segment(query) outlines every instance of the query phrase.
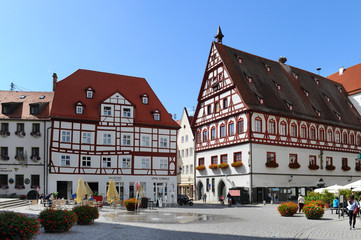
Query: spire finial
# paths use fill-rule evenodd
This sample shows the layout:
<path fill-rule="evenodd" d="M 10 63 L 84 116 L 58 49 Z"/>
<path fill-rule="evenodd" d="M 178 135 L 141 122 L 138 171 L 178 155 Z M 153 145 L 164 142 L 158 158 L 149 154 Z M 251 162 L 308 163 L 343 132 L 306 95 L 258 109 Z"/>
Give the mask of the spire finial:
<path fill-rule="evenodd" d="M 217 35 L 215 37 L 217 40 L 217 42 L 222 44 L 222 39 L 224 36 L 222 33 L 220 25 L 218 28 Z"/>

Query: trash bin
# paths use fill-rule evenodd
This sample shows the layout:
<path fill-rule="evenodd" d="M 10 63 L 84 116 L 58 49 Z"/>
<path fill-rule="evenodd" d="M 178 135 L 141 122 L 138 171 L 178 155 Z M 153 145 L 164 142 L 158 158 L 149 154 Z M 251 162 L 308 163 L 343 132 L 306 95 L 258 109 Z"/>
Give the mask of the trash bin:
<path fill-rule="evenodd" d="M 148 206 L 148 198 L 141 198 L 141 208 L 147 208 Z"/>

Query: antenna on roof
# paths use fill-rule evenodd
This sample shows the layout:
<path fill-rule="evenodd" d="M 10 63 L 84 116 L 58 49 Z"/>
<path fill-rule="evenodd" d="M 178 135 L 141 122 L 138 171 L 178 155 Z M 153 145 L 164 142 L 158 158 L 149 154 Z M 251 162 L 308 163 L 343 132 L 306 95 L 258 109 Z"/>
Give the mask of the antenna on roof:
<path fill-rule="evenodd" d="M 15 87 L 14 83 L 12 82 L 11 81 L 10 87 L 10 91 L 14 91 Z"/>
<path fill-rule="evenodd" d="M 320 75 L 320 70 L 323 69 L 319 67 L 319 68 L 316 69 L 318 73 L 316 74 Z"/>
<path fill-rule="evenodd" d="M 220 26 L 218 28 L 217 35 L 215 37 L 217 40 L 217 42 L 222 44 L 222 40 L 224 36 L 222 33 Z"/>

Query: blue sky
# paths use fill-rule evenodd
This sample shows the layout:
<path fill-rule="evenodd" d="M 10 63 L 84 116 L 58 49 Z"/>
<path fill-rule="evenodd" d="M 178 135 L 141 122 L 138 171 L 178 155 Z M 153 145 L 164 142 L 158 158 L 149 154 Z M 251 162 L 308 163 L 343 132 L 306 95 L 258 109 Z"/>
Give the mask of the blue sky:
<path fill-rule="evenodd" d="M 320 75 L 327 76 L 335 72 L 342 66 L 349 67 L 361 62 L 361 44 L 360 19 L 361 1 L 279 1 L 273 0 L 255 1 L 136 1 L 99 1 L 65 0 L 31 1 L 0 1 L 0 90 L 9 90 L 11 81 L 22 90 L 41 91 L 52 91 L 52 73 L 56 72 L 60 80 L 81 68 L 146 78 L 149 83 L 168 111 L 180 118 L 183 107 L 191 109 L 195 107 L 211 44 L 220 24 L 224 35 L 223 43 L 234 48 L 277 61 L 281 55 L 288 58 L 287 64 L 316 73 L 316 68 L 321 67 Z"/>

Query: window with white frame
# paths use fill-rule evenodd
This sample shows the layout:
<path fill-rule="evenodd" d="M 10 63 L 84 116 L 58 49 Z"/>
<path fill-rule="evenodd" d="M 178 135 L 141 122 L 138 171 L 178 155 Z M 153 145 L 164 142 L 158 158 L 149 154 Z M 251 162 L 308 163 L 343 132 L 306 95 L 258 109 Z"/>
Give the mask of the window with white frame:
<path fill-rule="evenodd" d="M 159 121 L 160 121 L 160 114 L 158 113 L 154 113 L 154 120 Z"/>
<path fill-rule="evenodd" d="M 110 106 L 103 106 L 103 115 L 106 116 L 112 116 L 112 107 Z"/>
<path fill-rule="evenodd" d="M 109 168 L 111 167 L 111 158 L 109 157 L 103 157 L 102 162 L 102 167 Z"/>
<path fill-rule="evenodd" d="M 142 158 L 142 168 L 145 169 L 150 169 L 150 158 Z"/>
<path fill-rule="evenodd" d="M 193 156 L 193 148 L 190 148 L 190 156 Z"/>
<path fill-rule="evenodd" d="M 272 118 L 269 122 L 269 130 L 268 130 L 270 134 L 275 134 L 275 122 Z"/>
<path fill-rule="evenodd" d="M 166 159 L 161 159 L 160 162 L 160 169 L 168 169 L 168 160 Z"/>
<path fill-rule="evenodd" d="M 188 135 L 185 136 L 185 141 L 188 142 Z"/>
<path fill-rule="evenodd" d="M 82 143 L 89 144 L 91 143 L 91 133 L 87 132 L 83 132 L 82 135 Z"/>
<path fill-rule="evenodd" d="M 189 154 L 189 150 L 187 149 L 186 149 L 185 155 L 187 158 Z"/>
<path fill-rule="evenodd" d="M 181 137 L 181 142 L 184 143 L 184 136 Z"/>
<path fill-rule="evenodd" d="M 62 131 L 61 132 L 61 141 L 64 142 L 71 142 L 71 131 L 68 131 L 64 130 Z"/>
<path fill-rule="evenodd" d="M 87 90 L 87 96 L 86 97 L 90 99 L 94 98 L 93 97 L 93 91 L 91 90 Z"/>
<path fill-rule="evenodd" d="M 184 155 L 184 149 L 182 149 L 181 152 L 181 156 L 183 159 Z"/>
<path fill-rule="evenodd" d="M 160 137 L 160 147 L 163 148 L 167 148 L 168 146 L 168 138 L 166 137 Z"/>
<path fill-rule="evenodd" d="M 108 133 L 104 133 L 103 136 L 103 144 L 110 145 L 112 144 L 112 135 Z"/>
<path fill-rule="evenodd" d="M 148 135 L 142 135 L 142 139 L 141 146 L 146 147 L 150 147 L 150 136 Z"/>
<path fill-rule="evenodd" d="M 189 174 L 189 167 L 190 166 L 186 165 L 186 174 Z"/>
<path fill-rule="evenodd" d="M 255 121 L 255 132 L 262 132 L 262 119 L 260 118 L 256 118 Z"/>
<path fill-rule="evenodd" d="M 70 166 L 70 156 L 68 156 L 62 155 L 61 158 L 61 166 Z"/>
<path fill-rule="evenodd" d="M 82 159 L 82 166 L 85 167 L 90 167 L 91 165 L 91 157 L 89 157 L 83 156 Z"/>
<path fill-rule="evenodd" d="M 131 168 L 131 161 L 130 157 L 126 157 L 122 158 L 122 168 Z"/>
<path fill-rule="evenodd" d="M 131 135 L 127 134 L 124 134 L 122 137 L 122 145 L 125 146 L 130 146 L 131 144 Z"/>
<path fill-rule="evenodd" d="M 193 164 L 191 164 L 190 167 L 190 174 L 193 174 Z"/>
<path fill-rule="evenodd" d="M 290 133 L 291 137 L 297 137 L 297 125 L 294 123 L 292 123 L 291 126 L 291 135 Z"/>
<path fill-rule="evenodd" d="M 148 104 L 149 103 L 148 98 L 147 96 L 143 96 L 142 99 L 142 103 L 144 104 Z"/>
<path fill-rule="evenodd" d="M 281 122 L 280 127 L 280 135 L 285 136 L 286 134 L 286 123 L 285 122 Z"/>
<path fill-rule="evenodd" d="M 83 114 L 84 107 L 80 105 L 76 106 L 76 114 L 81 114 L 79 115 Z"/>
<path fill-rule="evenodd" d="M 123 108 L 123 117 L 131 117 L 131 109 L 129 108 Z"/>

